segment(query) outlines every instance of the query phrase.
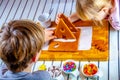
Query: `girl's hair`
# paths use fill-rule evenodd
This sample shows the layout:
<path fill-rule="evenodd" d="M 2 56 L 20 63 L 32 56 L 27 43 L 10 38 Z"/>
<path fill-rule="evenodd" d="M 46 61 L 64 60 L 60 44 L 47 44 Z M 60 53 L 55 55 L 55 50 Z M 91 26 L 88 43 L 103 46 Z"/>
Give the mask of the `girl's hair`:
<path fill-rule="evenodd" d="M 111 4 L 111 0 L 77 0 L 76 3 L 76 11 L 81 20 L 86 21 L 87 20 L 91 20 L 92 17 L 93 18 L 95 16 L 96 19 L 95 20 L 99 20 L 100 16 L 97 16 L 99 11 L 104 7 L 107 6 L 110 8 L 112 7 Z M 93 20 L 95 19 L 92 19 Z"/>
<path fill-rule="evenodd" d="M 5 63 L 10 70 L 14 72 L 19 72 L 24 70 L 28 65 L 32 59 L 36 54 L 36 53 L 40 51 L 42 46 L 43 46 L 44 42 L 44 32 L 43 28 L 39 25 L 31 21 L 27 20 L 13 20 L 15 21 L 11 21 L 7 24 L 4 24 L 1 29 L 0 38 L 0 56 L 1 58 Z"/>

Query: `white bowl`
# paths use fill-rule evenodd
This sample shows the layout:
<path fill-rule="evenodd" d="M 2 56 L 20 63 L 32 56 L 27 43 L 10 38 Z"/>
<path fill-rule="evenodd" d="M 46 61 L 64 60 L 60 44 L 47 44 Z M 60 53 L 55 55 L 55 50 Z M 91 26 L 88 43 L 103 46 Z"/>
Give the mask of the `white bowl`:
<path fill-rule="evenodd" d="M 74 60 L 67 60 L 63 62 L 62 68 L 64 73 L 69 74 L 73 72 L 77 69 L 77 66 Z M 73 67 L 74 66 L 72 69 L 72 65 L 70 68 L 69 63 L 73 63 Z M 69 67 L 65 69 L 65 65 Z M 68 68 L 72 70 L 67 70 Z M 67 65 L 67 63 L 68 63 L 68 64 Z"/>
<path fill-rule="evenodd" d="M 78 67 L 76 63 L 74 60 L 67 60 L 63 62 L 62 69 L 65 74 L 70 74 L 73 75 L 74 77 L 77 77 L 79 75 L 80 72 L 78 71 Z M 65 65 L 70 63 L 69 62 L 72 62 L 74 64 L 70 66 L 74 66 L 73 68 L 72 67 L 69 67 L 69 69 L 71 69 L 70 71 L 67 71 L 68 70 L 68 68 L 65 69 Z M 72 70 L 73 69 L 73 70 Z"/>
<path fill-rule="evenodd" d="M 81 68 L 81 73 L 86 77 L 93 77 L 97 76 L 98 72 L 99 71 L 97 66 L 95 64 L 91 63 L 86 63 L 88 64 L 84 64 Z"/>

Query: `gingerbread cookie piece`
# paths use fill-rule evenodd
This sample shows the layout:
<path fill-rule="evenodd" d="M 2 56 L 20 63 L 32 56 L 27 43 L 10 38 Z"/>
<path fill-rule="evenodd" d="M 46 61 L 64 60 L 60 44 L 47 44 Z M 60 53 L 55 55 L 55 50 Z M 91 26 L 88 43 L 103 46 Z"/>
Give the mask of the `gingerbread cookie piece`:
<path fill-rule="evenodd" d="M 77 30 L 73 24 L 71 24 L 73 23 L 69 21 L 67 17 L 63 14 L 62 14 L 60 18 L 63 19 L 63 20 L 65 23 L 69 28 L 72 32 L 77 32 Z"/>
<path fill-rule="evenodd" d="M 60 19 L 60 21 L 57 26 L 55 32 L 55 36 L 57 36 L 57 38 L 70 39 L 76 39 L 76 37 L 74 35 L 68 27 L 64 22 L 63 19 Z"/>

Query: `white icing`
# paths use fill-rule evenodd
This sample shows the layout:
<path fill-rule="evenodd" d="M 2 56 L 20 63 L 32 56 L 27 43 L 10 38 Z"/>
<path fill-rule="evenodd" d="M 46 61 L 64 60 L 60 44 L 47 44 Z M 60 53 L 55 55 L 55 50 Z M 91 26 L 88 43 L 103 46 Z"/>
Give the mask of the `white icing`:
<path fill-rule="evenodd" d="M 66 42 L 75 42 L 77 40 L 75 39 L 64 39 L 60 38 L 62 39 L 54 39 L 54 41 Z"/>

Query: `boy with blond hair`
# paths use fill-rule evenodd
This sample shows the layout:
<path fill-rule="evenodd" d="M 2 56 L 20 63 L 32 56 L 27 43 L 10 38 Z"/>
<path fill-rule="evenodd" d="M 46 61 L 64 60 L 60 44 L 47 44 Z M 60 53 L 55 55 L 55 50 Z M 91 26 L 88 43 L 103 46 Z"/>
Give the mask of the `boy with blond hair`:
<path fill-rule="evenodd" d="M 0 80 L 50 80 L 50 76 L 48 72 L 44 71 L 38 71 L 31 73 L 26 70 L 31 66 L 33 62 L 37 60 L 36 58 L 39 56 L 40 52 L 41 49 L 44 44 L 45 40 L 45 33 L 42 27 L 39 25 L 31 21 L 27 20 L 13 20 L 15 21 L 10 21 L 9 23 L 2 26 L 0 33 L 0 57 L 3 61 L 5 64 L 1 66 L 0 67 Z M 52 34 L 52 32 L 50 32 L 50 34 L 48 36 Z"/>

